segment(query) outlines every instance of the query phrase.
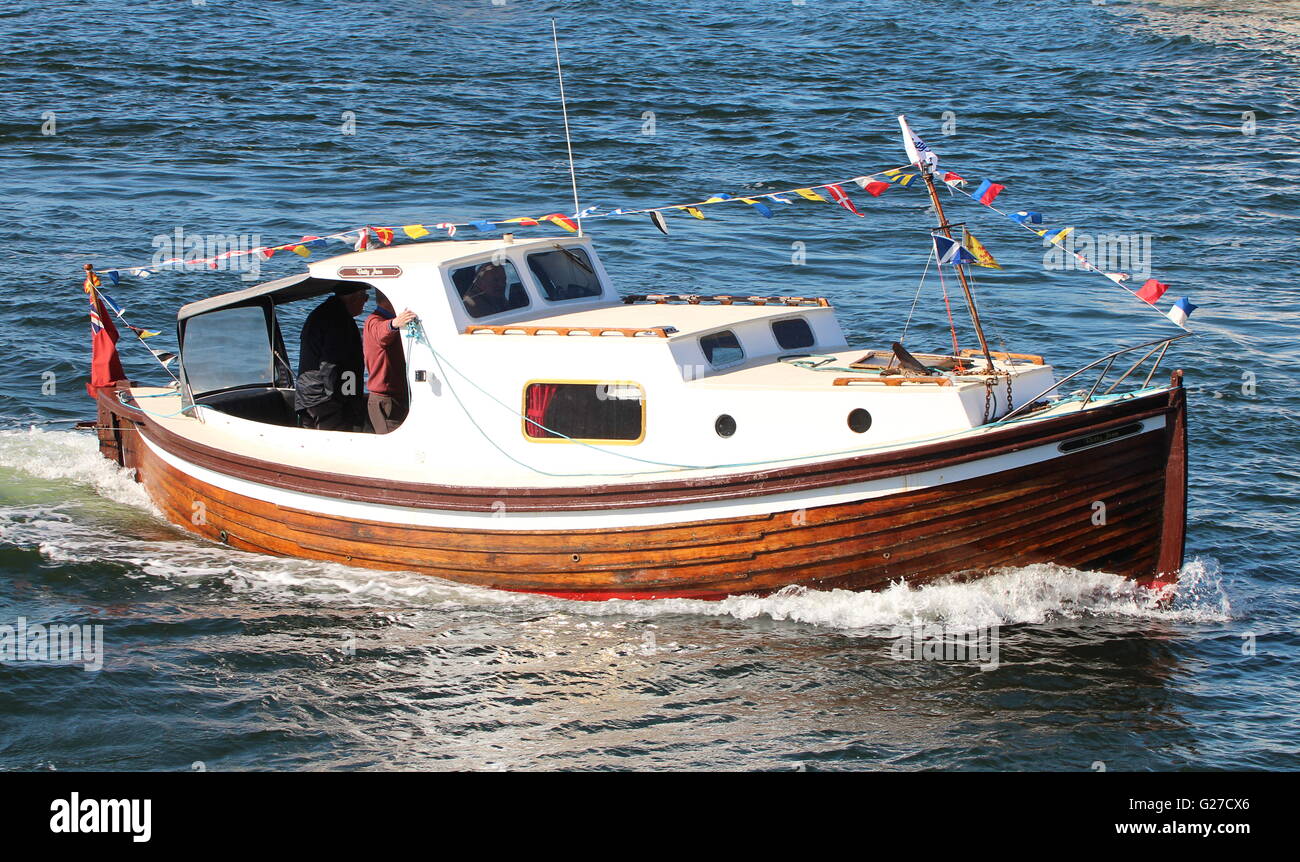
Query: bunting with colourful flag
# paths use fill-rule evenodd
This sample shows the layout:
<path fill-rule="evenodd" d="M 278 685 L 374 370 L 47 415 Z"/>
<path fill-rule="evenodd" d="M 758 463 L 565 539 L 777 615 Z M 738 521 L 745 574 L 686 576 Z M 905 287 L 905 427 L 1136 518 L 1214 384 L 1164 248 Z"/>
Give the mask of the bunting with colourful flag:
<path fill-rule="evenodd" d="M 980 203 L 987 206 L 992 204 L 993 200 L 1005 189 L 1004 185 L 992 182 L 986 178 L 977 188 L 972 197 Z"/>
<path fill-rule="evenodd" d="M 1026 211 L 1021 211 L 1008 215 L 1009 219 L 1023 225 L 1030 224 L 1042 224 L 1043 218 L 1041 213 Z"/>
<path fill-rule="evenodd" d="M 828 184 L 825 187 L 835 202 L 856 216 L 863 217 L 863 215 L 854 205 L 852 201 L 842 187 L 837 184 Z"/>
<path fill-rule="evenodd" d="M 1153 278 L 1149 278 L 1136 293 L 1137 297 L 1150 304 L 1154 305 L 1157 300 L 1161 298 L 1168 289 L 1168 285 L 1164 284 Z"/>
<path fill-rule="evenodd" d="M 447 238 L 455 238 L 458 228 L 467 227 L 482 231 L 495 231 L 513 225 L 524 227 L 552 224 L 569 233 L 578 232 L 580 219 L 660 213 L 678 209 L 697 219 L 705 219 L 704 206 L 742 202 L 764 218 L 774 218 L 772 203 L 792 204 L 798 199 L 821 203 L 834 202 L 847 211 L 860 217 L 864 215 L 843 187 L 849 182 L 855 183 L 870 196 L 878 197 L 892 185 L 908 186 L 918 175 L 897 167 L 891 170 L 825 183 L 805 185 L 780 191 L 747 194 L 735 197 L 720 192 L 698 202 L 667 205 L 650 208 L 619 208 L 607 211 L 593 205 L 573 214 L 555 213 L 539 218 L 519 216 L 458 222 L 449 221 L 417 223 L 396 227 L 363 226 L 323 236 L 306 234 L 296 241 L 278 245 L 262 246 L 246 251 L 227 252 L 202 259 L 173 258 L 154 262 L 146 266 L 105 269 L 98 271 L 116 284 L 122 275 L 144 278 L 162 269 L 200 265 L 219 270 L 218 261 L 236 254 L 255 254 L 268 261 L 279 251 L 287 251 L 304 258 L 311 258 L 313 250 L 325 248 L 330 242 L 344 242 L 356 251 L 372 250 L 378 245 L 391 246 L 398 230 L 414 242 L 430 235 L 431 229 L 445 231 Z M 651 219 L 657 229 L 662 216 L 659 220 Z"/>
<path fill-rule="evenodd" d="M 904 145 L 910 164 L 928 173 L 938 167 L 939 158 L 922 139 L 917 136 L 908 123 L 905 117 L 901 114 L 898 118 L 903 135 Z"/>
<path fill-rule="evenodd" d="M 569 232 L 576 232 L 578 229 L 576 222 L 569 217 L 559 213 L 553 213 L 553 214 L 542 216 L 541 220 L 550 222 L 560 227 Z"/>
<path fill-rule="evenodd" d="M 974 262 L 975 258 L 959 241 L 939 234 L 932 234 L 936 260 L 938 264 L 960 265 Z"/>
<path fill-rule="evenodd" d="M 743 197 L 738 199 L 751 206 L 764 218 L 773 218 L 773 213 L 770 207 L 754 198 Z"/>
<path fill-rule="evenodd" d="M 967 230 L 963 228 L 963 246 L 972 256 L 971 263 L 983 267 L 1001 269 L 1001 267 L 978 239 Z"/>
<path fill-rule="evenodd" d="M 1186 328 L 1186 322 L 1193 312 L 1198 306 L 1194 305 L 1187 297 L 1183 297 L 1176 301 L 1172 309 L 1166 315 L 1172 322 L 1181 327 Z"/>

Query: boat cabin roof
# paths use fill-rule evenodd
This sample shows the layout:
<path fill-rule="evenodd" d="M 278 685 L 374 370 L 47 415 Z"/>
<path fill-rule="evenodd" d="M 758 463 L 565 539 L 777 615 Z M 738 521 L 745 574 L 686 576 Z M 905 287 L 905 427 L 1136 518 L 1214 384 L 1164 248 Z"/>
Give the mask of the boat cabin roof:
<path fill-rule="evenodd" d="M 277 305 L 328 294 L 343 286 L 360 282 L 382 284 L 370 280 L 376 277 L 375 269 L 382 269 L 390 273 L 396 268 L 399 274 L 402 268 L 438 266 L 463 259 L 476 258 L 499 251 L 584 244 L 584 239 L 576 237 L 548 237 L 518 241 L 507 235 L 497 239 L 460 241 L 447 240 L 396 245 L 329 257 L 311 264 L 308 271 L 239 290 L 202 299 L 182 306 L 178 313 L 178 321 L 221 308 L 238 306 L 267 296 Z"/>

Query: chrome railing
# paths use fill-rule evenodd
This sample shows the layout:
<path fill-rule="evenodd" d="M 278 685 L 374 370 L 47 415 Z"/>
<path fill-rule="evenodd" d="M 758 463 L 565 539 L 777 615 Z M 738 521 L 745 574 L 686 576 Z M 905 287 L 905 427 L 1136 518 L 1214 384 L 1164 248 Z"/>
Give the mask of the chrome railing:
<path fill-rule="evenodd" d="M 1191 332 L 1184 332 L 1177 335 L 1120 349 L 1109 354 L 1075 371 L 1058 381 L 1003 417 L 998 421 L 1005 421 L 1027 411 L 1039 403 L 1041 399 L 1071 380 L 1104 363 L 1105 367 L 1084 397 L 1080 410 L 1091 401 L 1113 367 L 1117 358 L 1146 348 L 1150 348 L 1106 389 L 1103 395 L 1108 395 L 1133 374 L 1154 355 L 1156 357 L 1140 388 L 1145 388 L 1154 376 L 1172 342 L 1190 336 Z"/>

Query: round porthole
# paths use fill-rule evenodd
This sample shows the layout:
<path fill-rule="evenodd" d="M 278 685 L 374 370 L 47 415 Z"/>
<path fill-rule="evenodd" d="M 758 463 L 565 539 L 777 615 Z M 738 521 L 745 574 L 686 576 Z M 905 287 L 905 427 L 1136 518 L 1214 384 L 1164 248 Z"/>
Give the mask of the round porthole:
<path fill-rule="evenodd" d="M 731 437 L 735 432 L 737 427 L 734 418 L 727 414 L 721 414 L 715 422 L 715 431 L 720 437 L 727 438 Z"/>
<path fill-rule="evenodd" d="M 872 418 L 870 414 L 866 409 L 858 408 L 849 413 L 847 421 L 851 430 L 857 433 L 863 433 L 870 429 L 872 422 Z"/>

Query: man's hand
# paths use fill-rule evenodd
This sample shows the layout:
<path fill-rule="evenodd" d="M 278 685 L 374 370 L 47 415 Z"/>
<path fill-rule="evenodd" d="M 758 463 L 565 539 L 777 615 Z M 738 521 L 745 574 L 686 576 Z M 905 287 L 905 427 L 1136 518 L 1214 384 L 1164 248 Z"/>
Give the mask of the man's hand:
<path fill-rule="evenodd" d="M 409 323 L 417 319 L 417 315 L 412 311 L 408 309 L 404 309 L 401 313 L 397 314 L 394 319 L 389 322 L 393 329 L 400 330 Z"/>

